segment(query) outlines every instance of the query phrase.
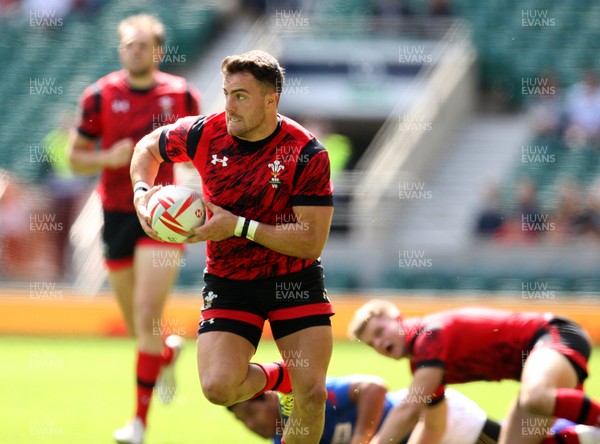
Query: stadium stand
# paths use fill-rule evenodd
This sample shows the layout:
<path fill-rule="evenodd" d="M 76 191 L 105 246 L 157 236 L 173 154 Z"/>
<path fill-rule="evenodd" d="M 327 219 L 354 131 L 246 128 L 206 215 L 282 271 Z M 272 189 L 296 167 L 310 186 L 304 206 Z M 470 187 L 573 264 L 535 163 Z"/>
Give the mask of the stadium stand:
<path fill-rule="evenodd" d="M 593 20 L 600 8 L 593 2 L 546 2 L 542 9 L 537 2 L 506 1 L 485 3 L 458 0 L 452 3 L 453 13 L 469 22 L 472 40 L 478 51 L 481 102 L 470 116 L 470 125 L 479 127 L 480 148 L 485 145 L 489 175 L 500 182 L 502 191 L 502 210 L 508 213 L 516 208 L 516 185 L 522 178 L 531 178 L 535 183 L 541 216 L 553 227 L 561 189 L 571 182 L 586 194 L 598 177 L 598 150 L 594 145 L 571 149 L 560 135 L 541 135 L 525 125 L 527 108 L 540 97 L 522 91 L 522 87 L 531 81 L 548 82 L 548 71 L 559 79 L 559 89 L 567 90 L 580 80 L 582 67 L 598 68 L 594 55 L 599 30 Z M 523 291 L 533 281 L 552 291 L 587 293 L 600 290 L 594 277 L 597 271 L 589 262 L 590 257 L 596 259 L 594 238 L 569 238 L 557 244 L 555 232 L 544 245 L 485 245 L 473 239 L 471 226 L 476 210 L 482 206 L 482 170 L 466 167 L 475 165 L 479 156 L 475 150 L 465 155 L 465 139 L 446 133 L 450 144 L 444 152 L 442 164 L 431 161 L 429 174 L 422 172 L 413 175 L 413 183 L 424 185 L 439 199 L 402 204 L 402 210 L 386 214 L 384 206 L 357 209 L 353 217 L 376 214 L 369 224 L 360 226 L 360 237 L 367 230 L 389 234 L 371 238 L 354 249 L 365 252 L 369 242 L 380 242 L 369 246 L 375 253 L 361 256 L 378 265 L 358 265 L 346 272 L 362 285 L 404 289 Z M 398 270 L 398 253 L 424 254 L 432 265 Z M 406 2 L 406 13 L 416 19 L 427 14 L 427 1 Z M 478 114 L 488 109 L 493 104 L 489 120 L 507 120 L 493 129 Z M 331 252 L 329 264 L 343 263 L 342 257 Z M 396 229 L 381 221 L 382 217 L 395 220 Z M 399 134 L 388 150 L 400 149 Z M 522 160 L 533 153 L 539 155 L 535 161 Z M 431 121 L 433 128 L 444 120 L 439 119 Z M 465 127 L 465 123 L 457 123 L 456 132 Z M 427 144 L 419 144 L 417 151 L 426 149 Z M 502 150 L 504 154 L 501 163 L 496 160 Z M 399 206 L 390 199 L 387 206 Z M 375 271 L 383 268 L 387 270 L 380 274 Z M 446 183 L 440 182 L 444 176 L 448 176 Z M 373 202 L 373 195 L 369 194 L 367 200 Z M 498 147 L 488 150 L 495 142 Z"/>
<path fill-rule="evenodd" d="M 212 112 L 219 106 L 219 88 L 212 73 L 223 53 L 259 47 L 273 51 L 289 69 L 290 78 L 311 94 L 292 94 L 282 99 L 282 112 L 300 120 L 306 106 L 322 107 L 333 123 L 353 140 L 356 151 L 348 170 L 338 177 L 335 189 L 355 204 L 337 207 L 335 223 L 351 225 L 347 232 L 333 234 L 323 259 L 328 267 L 328 285 L 332 288 L 358 290 L 366 288 L 521 291 L 525 282 L 541 282 L 557 291 L 590 292 L 600 290 L 600 280 L 595 278 L 597 257 L 586 240 L 574 239 L 558 244 L 519 245 L 482 241 L 473 236 L 473 220 L 485 203 L 483 181 L 491 178 L 500 185 L 503 212 L 515 211 L 517 182 L 529 177 L 535 183 L 540 211 L 552 217 L 561 187 L 570 180 L 584 193 L 597 181 L 600 156 L 595 146 L 573 150 L 561 134 L 537 134 L 527 126 L 527 110 L 537 96 L 522 93 L 523 82 L 543 78 L 550 69 L 565 92 L 580 79 L 582 67 L 600 68 L 600 63 L 594 56 L 600 39 L 600 5 L 591 0 L 554 0 L 546 2 L 511 0 L 484 2 L 453 0 L 448 3 L 453 17 L 431 17 L 428 0 L 406 0 L 395 18 L 380 12 L 377 2 L 331 0 L 289 4 L 312 5 L 299 11 L 306 26 L 287 26 L 275 23 L 287 2 L 264 1 L 264 14 L 253 23 L 224 21 L 216 3 L 180 1 L 178 9 L 155 0 L 138 7 L 112 0 L 90 16 L 72 14 L 65 19 L 62 32 L 32 28 L 26 18 L 0 17 L 0 58 L 12 61 L 4 65 L 1 87 L 4 156 L 0 157 L 0 166 L 32 181 L 37 177 L 36 167 L 24 153 L 32 149 L 55 124 L 56 104 L 72 108 L 84 85 L 117 66 L 114 49 L 104 45 L 114 37 L 114 17 L 152 9 L 167 24 L 168 45 L 197 62 L 189 77 L 206 87 L 207 109 Z M 398 202 L 398 184 L 408 174 L 413 184 L 432 194 L 431 201 Z M 412 45 L 431 57 L 424 63 L 398 63 L 398 47 Z M 411 109 L 416 110 L 417 122 L 432 126 L 419 135 L 396 131 Z M 433 265 L 415 269 L 398 267 L 399 254 L 420 254 Z M 61 94 L 30 94 L 31 81 L 52 81 Z M 449 50 L 455 51 L 448 62 L 460 60 L 470 67 L 458 76 L 455 69 L 437 71 Z M 184 271 L 179 285 L 198 286 L 199 276 Z M 535 152 L 553 161 L 523 162 L 523 155 Z M 425 91 L 432 96 L 419 108 L 412 108 Z M 443 90 L 452 75 L 456 75 L 456 86 Z M 163 67 L 168 71 L 180 68 L 175 64 Z M 87 49 L 96 42 L 97 52 Z M 384 92 L 377 88 L 386 81 Z"/>

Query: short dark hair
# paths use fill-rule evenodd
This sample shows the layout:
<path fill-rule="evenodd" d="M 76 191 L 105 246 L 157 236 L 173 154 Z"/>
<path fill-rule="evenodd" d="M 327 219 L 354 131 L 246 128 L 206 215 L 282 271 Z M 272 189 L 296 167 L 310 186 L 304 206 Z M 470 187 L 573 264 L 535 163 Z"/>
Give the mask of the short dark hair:
<path fill-rule="evenodd" d="M 284 70 L 279 64 L 276 58 L 264 51 L 260 50 L 254 50 L 238 55 L 229 56 L 222 60 L 221 68 L 224 75 L 229 74 L 234 74 L 242 72 L 248 72 L 254 76 L 258 81 L 273 87 L 277 93 L 281 94 L 285 79 Z"/>

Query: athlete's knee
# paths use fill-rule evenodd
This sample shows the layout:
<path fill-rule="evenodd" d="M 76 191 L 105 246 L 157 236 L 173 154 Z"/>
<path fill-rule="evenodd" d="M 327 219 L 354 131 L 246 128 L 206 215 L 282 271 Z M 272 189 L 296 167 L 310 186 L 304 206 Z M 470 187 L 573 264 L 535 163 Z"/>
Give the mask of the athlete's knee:
<path fill-rule="evenodd" d="M 519 397 L 519 403 L 520 407 L 529 413 L 540 415 L 551 415 L 552 411 L 553 399 L 555 390 L 553 388 L 536 386 L 522 388 Z"/>
<path fill-rule="evenodd" d="M 228 406 L 237 402 L 236 387 L 228 380 L 227 380 L 220 377 L 206 376 L 201 378 L 201 387 L 204 395 L 208 401 L 217 405 Z"/>
<path fill-rule="evenodd" d="M 319 413 L 324 409 L 327 398 L 327 392 L 324 380 L 323 383 L 318 383 L 312 384 L 302 387 L 296 388 L 294 392 L 294 401 L 299 410 L 309 413 Z"/>

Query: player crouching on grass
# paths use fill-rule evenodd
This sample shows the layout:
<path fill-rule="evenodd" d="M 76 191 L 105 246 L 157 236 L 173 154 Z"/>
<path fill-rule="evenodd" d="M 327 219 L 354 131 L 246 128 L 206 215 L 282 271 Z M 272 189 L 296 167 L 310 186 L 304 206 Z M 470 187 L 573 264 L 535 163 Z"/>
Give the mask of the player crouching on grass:
<path fill-rule="evenodd" d="M 376 432 L 392 408 L 403 402 L 407 402 L 408 388 L 389 393 L 383 380 L 375 376 L 358 374 L 341 377 L 328 377 L 327 382 L 328 397 L 325 410 L 325 425 L 320 444 L 348 444 L 367 443 Z M 446 389 L 444 398 L 435 407 L 427 409 L 422 421 L 417 424 L 411 433 L 400 441 L 401 444 L 413 443 L 440 444 L 497 444 L 501 428 L 500 424 L 488 418 L 486 413 L 472 400 L 459 392 L 451 389 Z M 282 395 L 272 391 L 268 391 L 255 398 L 227 407 L 247 428 L 266 439 L 272 439 L 274 444 L 281 443 L 281 433 L 287 421 L 287 413 L 293 404 L 293 394 Z M 566 436 L 575 432 L 581 444 L 598 444 L 600 440 L 594 427 L 579 425 L 567 420 L 560 419 L 552 426 L 550 433 L 556 436 L 556 441 L 560 442 L 560 436 Z"/>
<path fill-rule="evenodd" d="M 427 406 L 444 395 L 445 384 L 512 379 L 522 382 L 519 397 L 512 405 L 500 435 L 499 444 L 543 443 L 582 443 L 575 427 L 564 430 L 556 437 L 549 433 L 554 418 L 564 418 L 576 423 L 593 426 L 590 433 L 597 437 L 600 424 L 600 404 L 585 395 L 582 388 L 587 375 L 587 363 L 591 349 L 589 338 L 585 331 L 572 321 L 549 314 L 523 313 L 481 308 L 466 308 L 440 312 L 420 318 L 404 319 L 394 304 L 383 300 L 373 300 L 358 309 L 349 326 L 349 335 L 371 347 L 384 356 L 394 359 L 409 358 L 413 379 L 409 391 L 409 398 L 414 401 L 400 404 L 391 411 L 371 443 L 375 444 L 397 442 L 411 430 L 427 410 Z"/>
<path fill-rule="evenodd" d="M 349 444 L 368 443 L 390 411 L 396 406 L 407 400 L 408 390 L 404 389 L 394 392 L 388 392 L 386 384 L 380 377 L 358 374 L 339 377 L 328 377 L 327 383 L 328 396 L 325 411 L 325 425 L 320 444 Z M 429 410 L 430 414 L 425 415 L 424 420 L 418 423 L 411 436 L 411 444 L 418 436 L 421 441 L 430 444 L 437 442 L 444 444 L 496 444 L 500 431 L 500 425 L 487 418 L 487 414 L 473 401 L 460 393 L 447 388 L 445 400 Z M 286 419 L 286 411 L 294 395 L 280 396 L 275 392 L 266 392 L 258 398 L 242 402 L 227 408 L 252 431 L 265 438 L 271 438 L 275 444 L 280 443 L 280 434 Z M 399 442 L 405 443 L 409 440 L 408 436 Z"/>

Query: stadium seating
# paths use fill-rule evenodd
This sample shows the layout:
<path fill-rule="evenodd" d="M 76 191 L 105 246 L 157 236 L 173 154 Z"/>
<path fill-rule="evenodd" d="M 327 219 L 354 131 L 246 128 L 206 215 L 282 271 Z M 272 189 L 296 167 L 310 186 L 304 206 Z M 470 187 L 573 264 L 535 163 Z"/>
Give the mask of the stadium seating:
<path fill-rule="evenodd" d="M 552 0 L 541 3 L 535 0 L 522 1 L 512 0 L 481 2 L 470 0 L 451 0 L 449 5 L 454 14 L 467 20 L 471 24 L 473 39 L 479 52 L 483 87 L 488 90 L 501 90 L 510 106 L 520 106 L 523 102 L 523 96 L 518 92 L 522 78 L 537 75 L 546 68 L 554 68 L 563 85 L 572 85 L 579 78 L 579 68 L 584 64 L 593 64 L 596 68 L 600 68 L 600 61 L 593 56 L 597 51 L 600 40 L 600 4 L 591 0 Z M 345 2 L 330 0 L 321 3 L 318 12 L 324 15 L 350 17 L 365 14 L 373 10 L 368 3 L 356 0 Z M 411 15 L 426 15 L 429 11 L 428 0 L 409 0 L 402 3 Z"/>
<path fill-rule="evenodd" d="M 573 84 L 579 77 L 579 68 L 584 64 L 594 63 L 597 68 L 599 63 L 591 55 L 595 53 L 600 37 L 600 31 L 595 20 L 600 12 L 599 5 L 589 1 L 554 1 L 544 2 L 543 7 L 537 2 L 532 1 L 518 2 L 514 1 L 474 2 L 460 0 L 455 2 L 457 13 L 470 21 L 473 29 L 474 41 L 478 47 L 482 68 L 482 79 L 484 88 L 491 89 L 502 86 L 508 89 L 506 97 L 512 105 L 520 105 L 523 101 L 523 95 L 519 93 L 519 86 L 522 78 L 538 75 L 545 69 L 552 68 L 557 74 L 563 85 Z M 527 25 L 527 14 L 540 12 L 546 20 Z"/>
<path fill-rule="evenodd" d="M 179 0 L 175 9 L 169 2 L 146 0 L 143 9 L 128 2 L 109 0 L 92 16 L 70 15 L 59 29 L 41 29 L 31 26 L 26 17 L 0 17 L 0 56 L 3 60 L 2 75 L 4 81 L 0 83 L 0 119 L 3 123 L 3 154 L 0 158 L 0 165 L 29 180 L 35 180 L 39 173 L 29 158 L 29 146 L 38 144 L 54 126 L 61 109 L 74 109 L 78 96 L 86 85 L 108 72 L 118 68 L 116 53 L 116 23 L 114 18 L 149 10 L 154 11 L 166 25 L 169 45 L 188 58 L 188 63 L 200 56 L 219 24 L 219 13 L 213 6 L 200 6 L 194 0 Z M 563 88 L 579 80 L 581 67 L 591 65 L 600 69 L 600 60 L 595 56 L 600 39 L 600 4 L 592 0 L 550 0 L 541 5 L 537 0 L 507 0 L 484 2 L 469 0 L 451 0 L 454 13 L 470 22 L 473 41 L 478 49 L 483 89 L 497 93 L 511 108 L 522 109 L 526 99 L 520 91 L 522 78 L 537 76 L 551 66 Z M 382 272 L 381 286 L 390 288 L 454 290 L 502 290 L 521 291 L 522 282 L 540 279 L 555 289 L 583 292 L 600 291 L 600 280 L 583 273 L 557 271 L 556 277 L 533 267 L 527 270 L 473 268 L 467 272 L 443 266 L 437 262 L 431 269 L 398 271 L 398 267 Z M 556 202 L 556 190 L 563 178 L 571 179 L 586 187 L 598 177 L 600 153 L 588 148 L 571 150 L 561 139 L 535 136 L 528 144 L 532 146 L 545 146 L 556 161 L 544 164 L 515 160 L 515 167 L 503 181 L 504 208 L 512 208 L 515 204 L 514 184 L 522 177 L 530 177 L 536 182 L 541 207 L 548 211 Z M 315 3 L 315 14 L 325 17 L 355 18 L 359 21 L 372 12 L 373 3 L 360 0 L 327 0 Z M 361 285 L 353 270 L 333 265 L 328 268 L 328 286 L 353 290 Z M 30 79 L 50 79 L 63 90 L 59 94 L 31 94 Z M 550 21 L 544 26 L 523 26 L 523 15 L 533 10 L 542 11 Z M 427 13 L 428 0 L 409 0 L 403 3 L 416 15 Z M 323 34 L 351 35 L 364 30 L 360 27 L 345 26 L 327 30 Z M 183 271 L 180 285 L 197 287 L 200 282 L 198 277 Z M 180 67 L 171 65 L 162 68 L 174 72 Z"/>

